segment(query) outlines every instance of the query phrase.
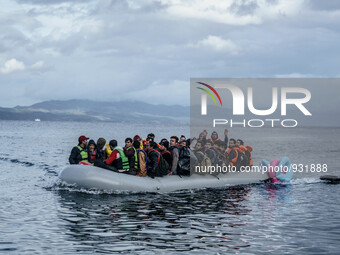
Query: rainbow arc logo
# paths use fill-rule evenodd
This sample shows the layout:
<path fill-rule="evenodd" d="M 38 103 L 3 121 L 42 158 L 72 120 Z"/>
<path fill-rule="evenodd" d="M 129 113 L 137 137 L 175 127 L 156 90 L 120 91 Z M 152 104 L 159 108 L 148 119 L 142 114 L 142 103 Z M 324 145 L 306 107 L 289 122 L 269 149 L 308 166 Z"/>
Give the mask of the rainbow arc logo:
<path fill-rule="evenodd" d="M 222 106 L 222 102 L 220 97 L 216 90 L 211 86 L 205 83 L 201 82 L 197 82 L 197 83 L 202 85 L 206 87 L 212 91 L 217 97 L 219 101 L 221 106 Z M 199 89 L 205 92 L 211 97 L 217 107 L 217 103 L 214 96 L 213 95 L 210 91 L 204 88 L 198 87 L 196 88 Z"/>

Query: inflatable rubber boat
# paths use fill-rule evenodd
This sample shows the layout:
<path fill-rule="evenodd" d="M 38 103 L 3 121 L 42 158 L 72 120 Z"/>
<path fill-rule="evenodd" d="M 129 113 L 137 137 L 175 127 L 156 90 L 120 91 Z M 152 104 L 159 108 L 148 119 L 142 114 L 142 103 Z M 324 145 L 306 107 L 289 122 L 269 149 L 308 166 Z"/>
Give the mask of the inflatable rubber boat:
<path fill-rule="evenodd" d="M 119 173 L 102 168 L 88 165 L 71 165 L 64 168 L 59 175 L 59 178 L 66 183 L 71 185 L 75 185 L 82 188 L 115 191 L 144 192 L 169 192 L 188 189 L 212 188 L 216 188 L 228 186 L 249 184 L 262 182 L 269 179 L 268 173 L 256 172 L 240 172 L 221 174 L 216 176 L 210 175 L 204 175 L 194 174 L 190 176 L 180 176 L 176 175 L 152 178 L 148 177 L 141 177 Z"/>

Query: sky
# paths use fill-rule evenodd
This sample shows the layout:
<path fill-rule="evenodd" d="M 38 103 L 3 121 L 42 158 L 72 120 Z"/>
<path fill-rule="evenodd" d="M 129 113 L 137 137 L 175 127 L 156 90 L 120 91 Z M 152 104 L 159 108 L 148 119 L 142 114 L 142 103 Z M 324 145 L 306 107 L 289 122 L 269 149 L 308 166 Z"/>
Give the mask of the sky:
<path fill-rule="evenodd" d="M 185 1 L 175 0 L 72 0 L 68 1 L 46 0 L 0 0 L 0 107 L 24 106 L 47 100 L 88 99 L 104 101 L 138 100 L 154 104 L 168 104 L 190 105 L 190 78 L 257 77 L 340 77 L 340 0 L 189 0 Z"/>

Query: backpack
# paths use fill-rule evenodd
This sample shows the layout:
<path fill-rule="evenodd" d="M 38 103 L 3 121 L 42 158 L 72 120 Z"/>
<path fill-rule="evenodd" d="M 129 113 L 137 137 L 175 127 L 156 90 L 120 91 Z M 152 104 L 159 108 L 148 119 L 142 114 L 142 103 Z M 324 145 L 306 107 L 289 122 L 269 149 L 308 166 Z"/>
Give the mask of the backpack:
<path fill-rule="evenodd" d="M 167 175 L 169 171 L 170 167 L 168 163 L 163 157 L 161 154 L 159 154 L 158 165 L 157 169 L 156 167 L 156 172 L 155 176 L 157 177 L 161 177 Z"/>
<path fill-rule="evenodd" d="M 199 151 L 196 153 L 202 157 L 202 160 L 199 162 L 197 163 L 199 164 L 201 168 L 206 169 L 212 165 L 210 158 L 204 153 L 201 151 Z M 194 171 L 194 173 L 202 175 L 206 174 L 206 172 L 196 172 L 195 168 Z"/>
<path fill-rule="evenodd" d="M 191 156 L 190 149 L 186 147 L 182 147 L 179 152 L 179 157 L 177 171 L 179 175 L 190 175 L 190 160 Z"/>
<path fill-rule="evenodd" d="M 158 165 L 156 169 L 155 170 L 154 177 L 161 177 L 167 175 L 169 171 L 170 167 L 168 163 L 163 157 L 160 152 L 154 149 L 152 149 L 151 148 L 150 153 L 155 152 L 153 153 L 157 153 L 158 159 Z"/>

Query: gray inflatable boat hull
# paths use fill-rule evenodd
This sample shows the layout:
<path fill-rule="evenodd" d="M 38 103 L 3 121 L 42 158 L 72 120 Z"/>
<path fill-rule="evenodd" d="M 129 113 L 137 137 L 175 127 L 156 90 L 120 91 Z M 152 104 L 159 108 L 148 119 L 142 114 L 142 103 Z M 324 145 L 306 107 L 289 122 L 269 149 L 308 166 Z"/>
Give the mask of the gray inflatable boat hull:
<path fill-rule="evenodd" d="M 191 176 L 183 176 L 181 177 L 177 175 L 152 178 L 148 177 L 141 177 L 118 173 L 98 167 L 85 165 L 71 165 L 66 167 L 60 172 L 59 177 L 60 179 L 68 184 L 75 185 L 82 188 L 112 191 L 146 192 L 169 192 L 188 189 L 213 188 L 223 187 L 228 186 L 249 184 L 262 182 L 268 179 L 267 173 L 236 173 L 220 174 L 216 177 L 211 175 L 204 175 L 204 176 L 195 174 Z"/>

